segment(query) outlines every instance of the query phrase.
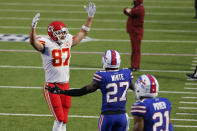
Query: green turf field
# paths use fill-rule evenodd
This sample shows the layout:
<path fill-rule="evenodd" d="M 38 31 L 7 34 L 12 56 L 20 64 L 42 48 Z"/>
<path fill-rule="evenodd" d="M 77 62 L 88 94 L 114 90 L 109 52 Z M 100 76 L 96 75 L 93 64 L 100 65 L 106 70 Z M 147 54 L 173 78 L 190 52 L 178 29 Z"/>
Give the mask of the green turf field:
<path fill-rule="evenodd" d="M 171 100 L 173 109 L 172 108 L 171 118 L 175 131 L 197 131 L 197 82 L 186 78 L 185 73 L 192 73 L 197 63 L 197 19 L 193 19 L 194 15 L 194 0 L 144 0 L 144 6 L 146 10 L 144 29 L 144 36 L 141 49 L 142 53 L 141 68 L 140 72 L 134 72 L 135 81 L 140 74 L 149 73 L 156 76 L 160 85 L 160 92 L 159 96 L 166 97 Z M 52 131 L 53 119 L 44 98 L 42 91 L 42 87 L 44 80 L 44 72 L 42 68 L 42 61 L 39 53 L 35 52 L 28 42 L 20 42 L 8 41 L 3 41 L 0 36 L 0 130 L 1 131 Z M 123 8 L 130 7 L 131 0 L 91 0 L 96 4 L 97 9 L 92 26 L 92 29 L 87 36 L 98 41 L 83 42 L 72 49 L 72 56 L 70 66 L 70 88 L 80 88 L 91 82 L 94 73 L 101 68 L 101 57 L 103 52 L 109 49 L 115 49 L 121 53 L 122 61 L 121 68 L 127 68 L 130 64 L 130 46 L 129 37 L 126 31 L 126 21 L 127 17 L 122 13 Z M 83 7 L 89 3 L 89 0 L 36 0 L 32 1 L 28 0 L 0 0 L 0 35 L 5 34 L 19 34 L 28 35 L 29 33 L 32 19 L 36 13 L 40 12 L 41 15 L 36 34 L 45 35 L 48 24 L 54 20 L 61 20 L 67 25 L 71 34 L 76 34 L 88 16 Z M 86 96 L 72 98 L 72 105 L 70 109 L 67 127 L 67 131 L 96 131 L 101 107 L 101 93 L 98 91 Z M 131 118 L 130 127 L 132 128 L 133 121 L 130 113 L 129 113 L 131 105 L 135 101 L 133 93 L 128 92 L 127 112 Z"/>

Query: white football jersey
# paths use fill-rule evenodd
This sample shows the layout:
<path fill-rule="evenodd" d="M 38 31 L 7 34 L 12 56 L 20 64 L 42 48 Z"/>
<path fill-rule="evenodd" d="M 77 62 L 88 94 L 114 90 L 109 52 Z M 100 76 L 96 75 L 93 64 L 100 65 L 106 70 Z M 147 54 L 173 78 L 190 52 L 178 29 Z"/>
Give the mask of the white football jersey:
<path fill-rule="evenodd" d="M 48 82 L 54 83 L 55 82 L 69 82 L 69 65 L 71 56 L 70 51 L 72 45 L 73 37 L 72 35 L 68 34 L 67 34 L 65 43 L 61 45 L 59 45 L 51 39 L 47 37 L 40 36 L 37 38 L 43 45 L 44 43 L 45 49 L 43 53 L 41 53 L 41 54 L 43 65 L 45 72 L 45 81 Z"/>

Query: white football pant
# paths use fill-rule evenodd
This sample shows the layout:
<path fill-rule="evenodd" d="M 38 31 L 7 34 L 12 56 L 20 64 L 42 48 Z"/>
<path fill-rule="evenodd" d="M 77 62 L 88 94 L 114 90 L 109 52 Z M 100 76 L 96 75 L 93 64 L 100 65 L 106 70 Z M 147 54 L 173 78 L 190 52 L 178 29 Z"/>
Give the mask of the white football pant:
<path fill-rule="evenodd" d="M 54 121 L 53 130 L 51 131 L 62 131 L 62 126 L 63 122 L 58 121 Z"/>

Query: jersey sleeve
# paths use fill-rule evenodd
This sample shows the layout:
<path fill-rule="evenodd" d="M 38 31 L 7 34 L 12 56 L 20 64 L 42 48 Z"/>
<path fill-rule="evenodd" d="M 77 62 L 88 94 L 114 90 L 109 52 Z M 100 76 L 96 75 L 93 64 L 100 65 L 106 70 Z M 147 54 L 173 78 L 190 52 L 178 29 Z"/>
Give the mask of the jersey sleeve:
<path fill-rule="evenodd" d="M 46 42 L 45 38 L 41 36 L 37 36 L 36 38 L 41 44 L 45 45 L 46 43 Z"/>
<path fill-rule="evenodd" d="M 134 77 L 132 71 L 129 69 L 124 69 L 125 71 L 125 75 L 126 73 L 127 81 L 128 79 L 131 84 L 132 82 Z"/>
<path fill-rule="evenodd" d="M 67 34 L 68 44 L 69 42 L 69 47 L 72 47 L 73 41 L 75 38 L 75 36 L 70 35 L 72 34 Z"/>
<path fill-rule="evenodd" d="M 131 108 L 130 112 L 132 115 L 141 116 L 143 117 L 146 113 L 146 107 L 144 103 L 139 101 L 138 101 L 134 103 Z"/>
<path fill-rule="evenodd" d="M 98 70 L 94 75 L 93 77 L 93 81 L 100 83 L 102 80 L 102 76 Z"/>
<path fill-rule="evenodd" d="M 166 98 L 167 107 L 168 107 L 170 111 L 172 108 L 172 106 L 170 100 Z"/>
<path fill-rule="evenodd" d="M 130 71 L 130 75 L 131 83 L 134 77 L 132 71 Z"/>

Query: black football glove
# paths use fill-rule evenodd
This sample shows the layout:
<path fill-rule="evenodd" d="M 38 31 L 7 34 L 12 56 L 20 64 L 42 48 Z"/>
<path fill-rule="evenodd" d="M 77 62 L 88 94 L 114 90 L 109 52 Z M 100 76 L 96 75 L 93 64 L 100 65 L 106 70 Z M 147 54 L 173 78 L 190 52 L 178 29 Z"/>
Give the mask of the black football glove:
<path fill-rule="evenodd" d="M 55 82 L 55 87 L 52 87 L 47 85 L 47 88 L 46 89 L 52 93 L 55 94 L 61 94 L 62 91 L 56 84 Z"/>

